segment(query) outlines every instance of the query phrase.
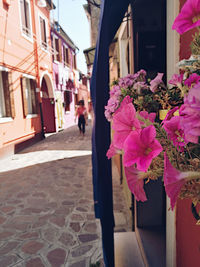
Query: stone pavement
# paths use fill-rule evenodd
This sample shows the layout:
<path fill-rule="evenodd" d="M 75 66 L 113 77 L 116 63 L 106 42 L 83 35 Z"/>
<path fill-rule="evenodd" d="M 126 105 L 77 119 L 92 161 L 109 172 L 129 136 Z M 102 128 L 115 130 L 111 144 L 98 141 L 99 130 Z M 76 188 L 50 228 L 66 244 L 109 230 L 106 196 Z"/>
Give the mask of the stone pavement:
<path fill-rule="evenodd" d="M 91 131 L 91 126 L 87 126 L 85 138 L 80 136 L 76 125 L 61 132 L 49 136 L 42 141 L 24 150 L 20 153 L 0 161 L 0 267 L 12 266 L 21 267 L 57 267 L 61 266 L 68 267 L 87 267 L 100 261 L 103 267 L 102 259 L 101 234 L 99 220 L 95 220 L 93 209 L 93 193 L 91 173 L 91 143 L 90 139 Z M 114 182 L 114 190 L 116 193 L 114 197 L 115 202 L 114 207 L 118 223 L 118 228 L 126 229 L 128 227 L 125 209 L 125 205 L 117 176 Z"/>

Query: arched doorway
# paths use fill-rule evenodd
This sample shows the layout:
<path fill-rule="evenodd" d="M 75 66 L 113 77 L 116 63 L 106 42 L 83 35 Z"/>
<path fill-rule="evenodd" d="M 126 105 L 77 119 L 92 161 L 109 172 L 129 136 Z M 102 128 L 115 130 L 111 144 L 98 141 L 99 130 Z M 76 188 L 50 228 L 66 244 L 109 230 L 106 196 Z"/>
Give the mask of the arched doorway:
<path fill-rule="evenodd" d="M 41 88 L 42 94 L 42 108 L 43 116 L 44 132 L 47 133 L 55 132 L 56 131 L 55 118 L 55 107 L 54 98 L 49 96 L 48 88 L 47 83 L 45 76 L 44 76 L 42 80 Z"/>

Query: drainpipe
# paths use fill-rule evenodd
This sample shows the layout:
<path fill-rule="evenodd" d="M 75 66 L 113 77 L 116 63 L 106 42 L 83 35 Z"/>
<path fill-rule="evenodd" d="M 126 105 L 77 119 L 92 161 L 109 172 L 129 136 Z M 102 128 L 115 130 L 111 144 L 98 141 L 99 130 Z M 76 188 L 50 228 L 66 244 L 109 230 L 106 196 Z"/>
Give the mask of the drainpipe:
<path fill-rule="evenodd" d="M 33 35 L 33 39 L 34 57 L 35 66 L 36 78 L 37 88 L 41 89 L 40 88 L 40 84 L 39 67 L 38 54 L 37 39 L 36 30 L 36 26 L 35 19 L 36 21 L 35 14 L 35 7 L 34 0 L 31 0 L 31 4 L 32 8 L 31 7 L 32 13 L 32 19 Z M 45 138 L 44 127 L 43 113 L 42 108 L 42 100 L 40 94 L 39 94 L 38 100 L 39 100 L 40 115 L 41 121 L 41 132 L 42 138 Z M 40 93 L 40 90 L 39 92 Z"/>

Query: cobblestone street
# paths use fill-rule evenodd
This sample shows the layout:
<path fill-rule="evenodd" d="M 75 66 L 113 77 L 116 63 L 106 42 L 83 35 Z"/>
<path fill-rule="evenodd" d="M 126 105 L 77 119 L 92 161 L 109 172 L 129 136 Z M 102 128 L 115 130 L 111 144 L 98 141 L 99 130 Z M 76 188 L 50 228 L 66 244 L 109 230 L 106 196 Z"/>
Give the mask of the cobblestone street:
<path fill-rule="evenodd" d="M 102 259 L 101 237 L 99 221 L 94 218 L 93 205 L 93 193 L 91 173 L 91 127 L 87 126 L 85 138 L 80 137 L 77 126 L 75 126 L 61 132 L 49 136 L 44 140 L 24 150 L 20 153 L 0 161 L 0 267 L 8 266 L 39 267 L 45 266 L 86 267 Z M 114 190 L 118 195 L 114 197 L 116 217 L 120 218 L 118 228 L 125 229 L 127 225 L 126 217 L 123 213 L 124 206 L 122 194 L 119 183 L 119 178 L 114 183 Z"/>

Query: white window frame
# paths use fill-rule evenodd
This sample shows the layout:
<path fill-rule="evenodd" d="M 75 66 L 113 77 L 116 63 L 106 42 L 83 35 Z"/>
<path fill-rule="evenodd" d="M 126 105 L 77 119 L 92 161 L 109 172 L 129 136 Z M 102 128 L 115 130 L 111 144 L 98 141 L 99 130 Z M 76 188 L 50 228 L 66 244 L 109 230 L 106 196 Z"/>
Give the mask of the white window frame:
<path fill-rule="evenodd" d="M 26 78 L 26 96 L 28 108 L 28 113 L 26 117 L 27 118 L 33 118 L 38 116 L 38 114 L 34 113 L 33 112 L 32 102 L 31 87 L 30 80 L 35 80 L 35 77 L 31 75 L 25 74 L 21 75 L 25 78 Z"/>
<path fill-rule="evenodd" d="M 5 118 L 6 116 L 5 100 L 4 93 L 3 82 L 2 75 L 2 71 L 0 71 L 0 118 Z"/>
<path fill-rule="evenodd" d="M 2 109 L 2 113 L 5 115 L 1 116 L 3 115 L 0 115 L 0 123 L 4 123 L 13 121 L 13 118 L 11 117 L 7 117 L 6 114 L 6 108 L 5 104 L 4 91 L 3 86 L 2 71 L 8 71 L 8 69 L 4 67 L 0 66 L 0 106 L 2 103 L 3 108 Z"/>
<path fill-rule="evenodd" d="M 48 52 L 49 48 L 49 46 L 48 41 L 49 37 L 47 33 L 47 28 L 48 22 L 46 18 L 40 13 L 39 14 L 39 26 L 40 38 L 40 42 L 42 50 L 45 50 L 43 51 Z M 44 46 L 42 39 L 42 34 L 41 29 L 40 18 L 44 20 L 45 21 L 45 25 L 46 41 L 46 49 Z"/>
<path fill-rule="evenodd" d="M 60 62 L 56 59 L 57 55 L 58 54 L 60 53 L 58 52 L 57 52 L 56 48 L 56 44 L 55 40 L 57 39 L 59 43 L 59 39 L 57 35 L 53 33 L 53 43 L 54 57 L 54 63 L 55 63 L 59 64 Z"/>
<path fill-rule="evenodd" d="M 30 0 L 18 0 L 19 6 L 20 22 L 20 27 L 22 36 L 29 41 L 33 43 L 33 39 L 32 24 L 32 16 L 31 11 Z M 22 1 L 26 1 L 28 4 L 28 9 L 30 21 L 29 20 L 30 26 L 30 36 L 24 33 L 23 28 L 22 17 L 21 2 Z"/>

